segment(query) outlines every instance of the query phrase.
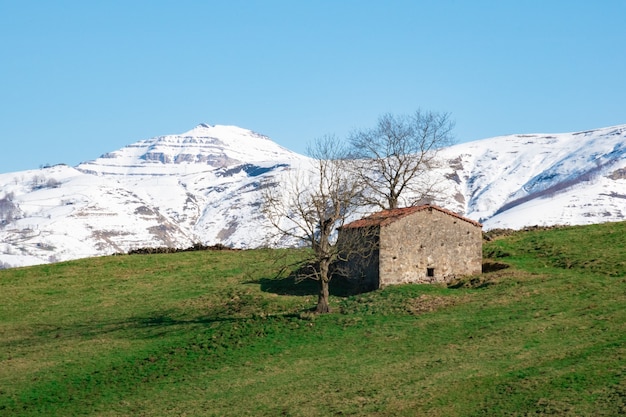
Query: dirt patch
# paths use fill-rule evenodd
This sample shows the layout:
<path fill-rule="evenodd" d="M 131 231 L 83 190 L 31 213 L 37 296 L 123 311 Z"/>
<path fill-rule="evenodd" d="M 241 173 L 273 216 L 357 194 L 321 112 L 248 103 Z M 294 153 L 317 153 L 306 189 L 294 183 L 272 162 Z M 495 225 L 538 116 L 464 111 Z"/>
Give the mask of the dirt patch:
<path fill-rule="evenodd" d="M 485 273 L 493 272 L 498 271 L 509 268 L 510 267 L 508 264 L 496 261 L 486 260 L 484 260 L 482 266 L 482 272 Z"/>
<path fill-rule="evenodd" d="M 418 297 L 408 300 L 407 311 L 416 315 L 435 311 L 456 304 L 458 300 L 454 297 L 446 297 L 423 294 Z"/>

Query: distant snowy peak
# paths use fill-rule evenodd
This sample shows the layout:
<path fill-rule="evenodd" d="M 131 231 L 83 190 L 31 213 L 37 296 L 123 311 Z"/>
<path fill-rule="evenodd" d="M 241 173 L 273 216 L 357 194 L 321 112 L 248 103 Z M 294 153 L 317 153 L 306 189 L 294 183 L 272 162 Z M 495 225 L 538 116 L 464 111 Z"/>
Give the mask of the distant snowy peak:
<path fill-rule="evenodd" d="M 299 159 L 300 156 L 289 150 L 275 143 L 268 137 L 249 130 L 233 126 L 200 124 L 193 129 L 180 135 L 166 136 L 158 139 L 171 141 L 192 143 L 207 144 L 209 149 L 220 149 L 227 153 L 229 157 L 248 162 L 273 161 L 287 159 Z"/>
<path fill-rule="evenodd" d="M 465 212 L 473 218 L 483 221 L 503 212 L 533 199 L 561 192 L 583 182 L 588 184 L 591 180 L 600 176 L 609 176 L 626 167 L 626 124 L 611 127 L 580 132 L 557 134 L 530 134 L 503 136 L 461 144 L 446 149 L 445 153 L 455 168 L 465 196 Z"/>
<path fill-rule="evenodd" d="M 113 152 L 108 153 L 93 161 L 80 164 L 77 168 L 84 172 L 99 174 L 138 175 L 165 175 L 198 172 L 226 168 L 245 163 L 284 162 L 300 160 L 304 157 L 277 144 L 267 137 L 246 129 L 234 126 L 210 125 L 203 123 L 182 134 L 160 136 L 140 141 Z M 182 169 L 172 165 L 185 164 Z"/>

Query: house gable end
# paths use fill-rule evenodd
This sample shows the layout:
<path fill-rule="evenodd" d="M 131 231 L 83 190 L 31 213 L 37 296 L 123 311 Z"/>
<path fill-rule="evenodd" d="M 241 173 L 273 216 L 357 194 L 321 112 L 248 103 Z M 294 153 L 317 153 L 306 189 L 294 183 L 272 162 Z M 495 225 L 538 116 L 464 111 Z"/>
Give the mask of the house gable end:
<path fill-rule="evenodd" d="M 458 276 L 480 273 L 482 266 L 482 229 L 474 222 L 467 222 L 459 216 L 452 216 L 446 211 L 433 209 L 431 210 L 421 210 L 387 225 L 381 228 L 380 245 L 380 277 L 379 281 L 381 286 L 408 283 L 448 282 Z"/>

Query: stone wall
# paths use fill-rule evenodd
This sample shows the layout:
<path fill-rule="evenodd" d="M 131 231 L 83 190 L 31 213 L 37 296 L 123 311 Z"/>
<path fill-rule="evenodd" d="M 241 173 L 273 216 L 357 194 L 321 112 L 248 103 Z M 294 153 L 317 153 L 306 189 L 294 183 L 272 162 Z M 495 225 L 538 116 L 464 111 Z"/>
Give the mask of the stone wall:
<path fill-rule="evenodd" d="M 482 231 L 480 227 L 464 220 L 432 208 L 409 215 L 381 228 L 380 233 L 379 274 L 379 287 L 404 283 L 425 283 L 448 282 L 459 276 L 482 273 Z"/>

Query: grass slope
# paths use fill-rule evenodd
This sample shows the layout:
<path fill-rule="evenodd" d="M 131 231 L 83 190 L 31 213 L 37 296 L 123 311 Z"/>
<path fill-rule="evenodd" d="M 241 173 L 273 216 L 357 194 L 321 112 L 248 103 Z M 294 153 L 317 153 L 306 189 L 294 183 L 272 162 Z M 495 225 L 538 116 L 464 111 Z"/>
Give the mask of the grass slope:
<path fill-rule="evenodd" d="M 296 284 L 275 274 L 303 255 L 296 251 L 189 252 L 172 254 L 119 256 L 0 271 L 0 416 L 81 415 L 108 416 L 144 415 L 227 416 L 426 415 L 438 416 L 615 415 L 626 413 L 626 222 L 601 225 L 516 233 L 485 244 L 485 253 L 494 272 L 464 279 L 450 286 L 406 285 L 360 295 L 330 297 L 335 314 L 314 317 L 307 311 L 316 301 L 314 283 Z"/>

